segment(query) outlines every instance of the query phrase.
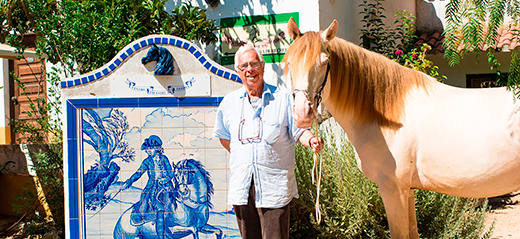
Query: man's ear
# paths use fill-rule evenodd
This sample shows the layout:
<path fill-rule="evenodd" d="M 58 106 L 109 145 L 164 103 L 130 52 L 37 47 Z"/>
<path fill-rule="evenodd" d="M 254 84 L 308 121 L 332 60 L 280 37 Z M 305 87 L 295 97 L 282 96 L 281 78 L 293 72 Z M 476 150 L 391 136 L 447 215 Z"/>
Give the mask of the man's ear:
<path fill-rule="evenodd" d="M 292 17 L 289 20 L 287 27 L 287 29 L 289 36 L 292 40 L 296 40 L 298 38 L 302 35 L 300 31 L 298 26 Z"/>

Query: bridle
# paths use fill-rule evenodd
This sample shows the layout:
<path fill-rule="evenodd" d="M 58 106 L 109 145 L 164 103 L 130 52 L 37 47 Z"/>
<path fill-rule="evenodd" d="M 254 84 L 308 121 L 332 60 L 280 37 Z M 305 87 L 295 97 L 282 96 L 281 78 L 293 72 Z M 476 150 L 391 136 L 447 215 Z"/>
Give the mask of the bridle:
<path fill-rule="evenodd" d="M 303 89 L 294 89 L 293 92 L 293 98 L 297 92 L 304 92 L 305 95 L 308 101 L 312 103 L 310 103 L 311 108 L 316 109 L 317 109 L 317 106 L 321 103 L 322 97 L 321 95 L 324 88 L 327 82 L 327 80 L 330 70 L 330 65 L 331 64 L 327 63 L 327 68 L 324 79 L 317 92 L 310 91 Z M 316 107 L 313 107 L 313 100 L 316 100 Z M 313 99 L 311 99 L 311 95 L 314 95 Z"/>
<path fill-rule="evenodd" d="M 313 111 L 314 115 L 317 116 L 317 108 L 320 103 L 322 99 L 321 95 L 324 88 L 327 82 L 327 80 L 330 70 L 330 63 L 327 63 L 327 68 L 324 79 L 317 92 L 310 91 L 302 89 L 293 89 L 293 98 L 297 92 L 304 92 L 305 96 L 310 103 L 309 105 Z M 321 180 L 323 160 L 321 154 L 318 156 L 315 152 L 314 156 L 314 160 L 311 176 L 312 174 L 312 182 L 314 185 L 315 179 L 315 172 L 317 175 L 317 187 L 316 208 L 316 219 L 319 225 L 321 221 L 321 213 L 319 204 L 320 198 L 320 194 Z M 316 105 L 314 106 L 312 101 L 310 95 L 314 95 L 314 100 L 316 100 Z M 316 168 L 318 161 L 319 157 L 319 170 Z M 317 135 L 317 128 L 314 127 L 315 131 L 314 135 Z"/>

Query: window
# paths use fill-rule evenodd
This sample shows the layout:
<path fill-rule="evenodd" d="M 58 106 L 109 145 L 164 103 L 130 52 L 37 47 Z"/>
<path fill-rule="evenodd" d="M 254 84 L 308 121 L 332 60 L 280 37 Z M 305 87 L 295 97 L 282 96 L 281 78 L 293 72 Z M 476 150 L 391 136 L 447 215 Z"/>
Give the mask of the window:
<path fill-rule="evenodd" d="M 466 88 L 485 88 L 498 87 L 503 86 L 497 81 L 499 77 L 497 74 L 469 74 L 467 75 L 466 76 Z M 501 76 L 507 78 L 507 73 L 502 73 Z"/>

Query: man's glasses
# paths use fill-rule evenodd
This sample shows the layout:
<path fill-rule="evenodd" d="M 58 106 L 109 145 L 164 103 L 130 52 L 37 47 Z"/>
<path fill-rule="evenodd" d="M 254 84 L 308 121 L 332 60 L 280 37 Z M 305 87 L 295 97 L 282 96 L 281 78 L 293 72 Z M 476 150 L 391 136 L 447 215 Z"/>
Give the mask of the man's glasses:
<path fill-rule="evenodd" d="M 262 117 L 258 116 L 258 132 L 256 136 L 245 138 L 244 139 L 242 135 L 242 131 L 245 121 L 245 119 L 241 118 L 238 129 L 238 137 L 239 141 L 243 144 L 250 143 L 256 143 L 261 142 L 261 138 L 262 126 L 261 118 Z"/>
<path fill-rule="evenodd" d="M 243 112 L 245 97 L 242 101 L 241 113 L 239 125 L 238 130 L 238 137 L 239 141 L 243 144 L 250 143 L 256 143 L 261 142 L 262 124 L 261 117 L 262 116 L 258 115 L 258 128 L 257 135 L 252 137 L 243 138 L 242 132 L 243 130 L 244 125 L 246 121 L 243 116 Z M 251 129 L 255 126 L 250 124 L 256 120 L 251 120 L 246 127 Z"/>
<path fill-rule="evenodd" d="M 241 71 L 245 70 L 250 64 L 251 68 L 255 69 L 260 67 L 261 66 L 261 62 L 257 61 L 253 61 L 251 62 L 243 63 L 239 65 L 238 66 L 237 68 Z"/>

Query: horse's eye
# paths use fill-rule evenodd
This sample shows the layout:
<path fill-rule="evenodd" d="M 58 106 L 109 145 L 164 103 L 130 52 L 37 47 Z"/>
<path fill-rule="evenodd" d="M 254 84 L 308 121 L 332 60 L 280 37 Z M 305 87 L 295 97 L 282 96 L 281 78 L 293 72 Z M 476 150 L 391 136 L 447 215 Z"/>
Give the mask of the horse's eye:
<path fill-rule="evenodd" d="M 328 58 L 327 60 L 323 61 L 320 65 L 321 67 L 322 65 L 322 67 L 327 65 L 329 62 Z"/>

